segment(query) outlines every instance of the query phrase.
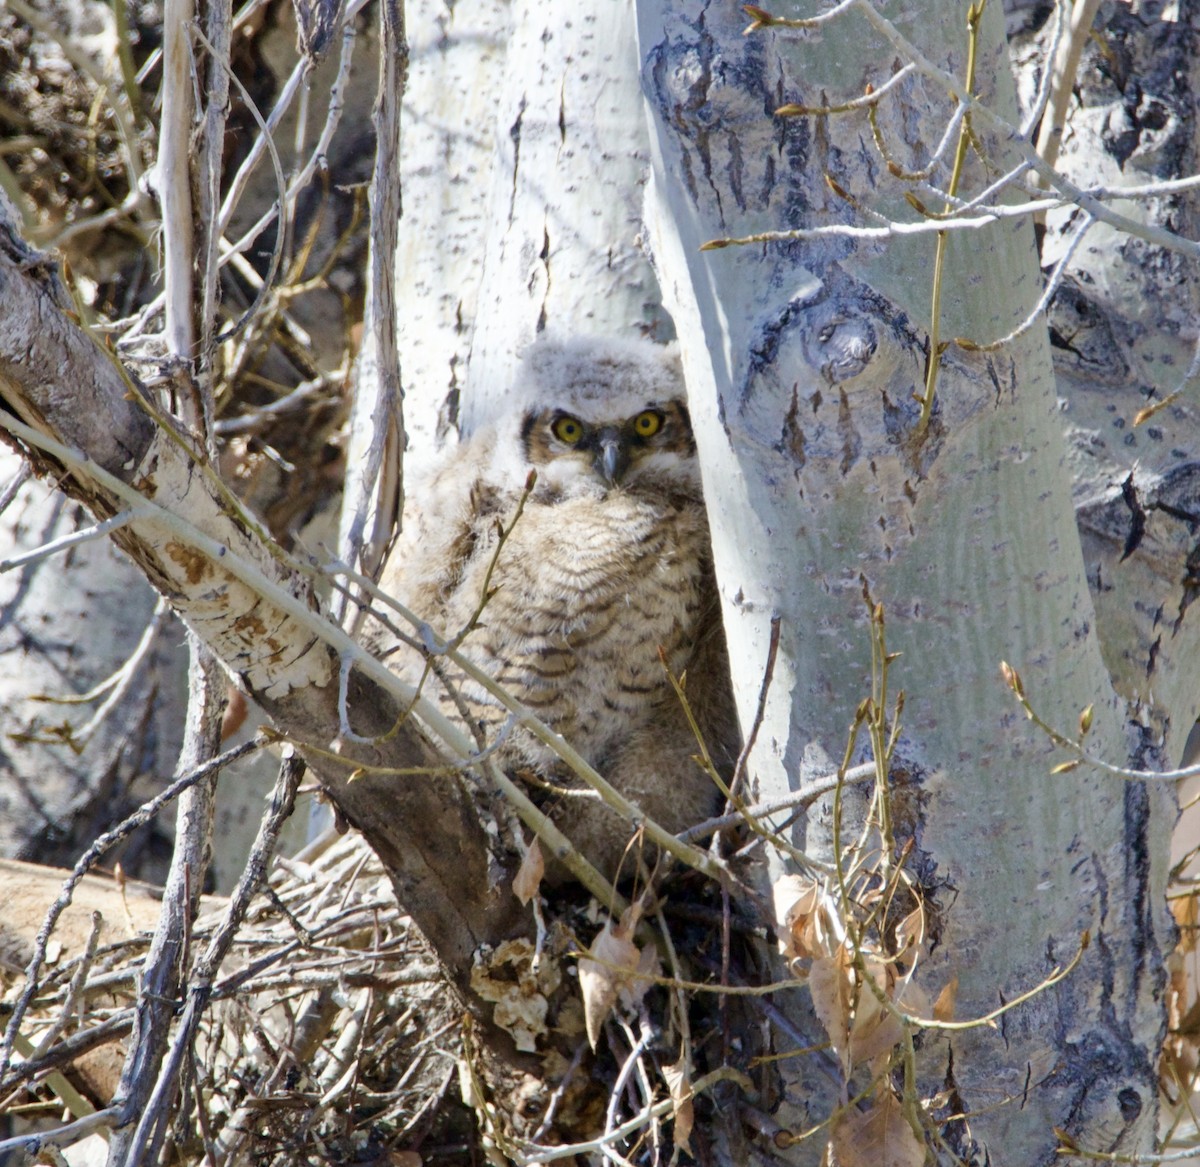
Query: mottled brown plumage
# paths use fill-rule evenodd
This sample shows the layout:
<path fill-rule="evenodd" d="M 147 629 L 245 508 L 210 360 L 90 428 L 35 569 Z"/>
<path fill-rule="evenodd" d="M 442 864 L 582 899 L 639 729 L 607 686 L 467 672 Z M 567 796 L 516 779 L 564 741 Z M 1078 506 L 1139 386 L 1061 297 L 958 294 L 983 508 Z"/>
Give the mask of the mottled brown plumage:
<path fill-rule="evenodd" d="M 444 635 L 453 637 L 480 615 L 459 649 L 534 711 L 650 816 L 675 832 L 705 817 L 715 805 L 717 791 L 695 761 L 696 741 L 662 667 L 660 646 L 674 674 L 688 671 L 688 696 L 717 760 L 727 764 L 735 734 L 698 466 L 677 363 L 669 351 L 648 343 L 592 339 L 538 343 L 526 354 L 503 416 L 452 451 L 429 480 L 413 489 L 404 534 L 389 559 L 381 585 Z M 551 814 L 581 850 L 611 875 L 634 828 L 597 803 L 565 795 L 555 801 Z M 520 730 L 507 739 L 499 754 L 504 766 L 562 782 L 566 775 L 552 751 Z M 491 738 L 508 716 L 494 697 L 442 661 L 474 721 Z M 402 647 L 388 657 L 390 666 L 415 684 L 425 671 L 421 653 Z M 512 524 L 531 468 L 538 482 L 498 554 L 499 530 Z M 425 689 L 449 715 L 461 720 L 457 704 L 432 677 Z M 479 613 L 489 569 L 492 595 Z"/>

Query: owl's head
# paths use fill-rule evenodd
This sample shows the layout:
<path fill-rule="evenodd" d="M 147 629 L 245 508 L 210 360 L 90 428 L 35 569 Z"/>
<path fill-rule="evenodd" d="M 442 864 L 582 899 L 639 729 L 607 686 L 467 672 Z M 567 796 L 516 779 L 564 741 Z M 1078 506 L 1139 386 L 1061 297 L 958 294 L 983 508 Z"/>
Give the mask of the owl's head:
<path fill-rule="evenodd" d="M 540 488 L 561 495 L 596 494 L 615 489 L 700 493 L 699 468 L 676 350 L 640 340 L 591 337 L 557 341 L 542 338 L 525 351 L 513 391 L 520 404 L 518 445 L 525 466 L 538 472 Z"/>

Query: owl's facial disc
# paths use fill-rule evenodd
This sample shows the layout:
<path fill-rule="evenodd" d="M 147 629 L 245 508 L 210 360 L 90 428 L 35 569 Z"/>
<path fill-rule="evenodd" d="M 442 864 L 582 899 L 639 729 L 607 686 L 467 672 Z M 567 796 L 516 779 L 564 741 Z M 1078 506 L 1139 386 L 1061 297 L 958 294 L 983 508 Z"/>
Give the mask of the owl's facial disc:
<path fill-rule="evenodd" d="M 630 484 L 637 475 L 640 467 L 658 464 L 660 469 L 694 459 L 694 445 L 687 410 L 681 401 L 673 400 L 660 406 L 653 403 L 632 417 L 592 422 L 561 410 L 533 411 L 526 416 L 521 431 L 527 462 L 543 472 L 553 471 L 556 479 L 573 467 L 575 473 L 586 469 L 586 476 L 608 488 Z"/>
<path fill-rule="evenodd" d="M 626 433 L 627 425 L 591 425 L 565 413 L 558 413 L 550 425 L 550 433 L 554 441 L 548 451 L 549 455 L 578 454 L 587 458 L 593 470 L 610 486 L 618 485 L 629 467 L 631 459 L 630 442 Z M 535 448 L 526 438 L 532 461 Z M 555 445 L 561 446 L 562 450 L 556 450 Z"/>

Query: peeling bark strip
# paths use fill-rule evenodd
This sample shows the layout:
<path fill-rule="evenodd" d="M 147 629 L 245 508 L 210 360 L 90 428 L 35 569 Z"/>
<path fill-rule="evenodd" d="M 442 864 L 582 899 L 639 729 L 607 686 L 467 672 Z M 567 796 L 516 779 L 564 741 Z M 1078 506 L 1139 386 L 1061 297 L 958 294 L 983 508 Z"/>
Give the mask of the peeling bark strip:
<path fill-rule="evenodd" d="M 128 484 L 163 509 L 149 518 L 137 517 L 120 530 L 120 545 L 272 718 L 277 730 L 307 747 L 306 758 L 344 817 L 361 830 L 391 872 L 399 899 L 437 950 L 458 985 L 467 988 L 473 951 L 520 930 L 521 909 L 507 888 L 478 894 L 491 886 L 487 841 L 463 785 L 442 774 L 394 777 L 371 774 L 348 781 L 356 765 L 397 769 L 441 765 L 443 760 L 408 720 L 386 739 L 339 751 L 338 655 L 355 647 L 335 624 L 324 622 L 310 580 L 278 559 L 252 524 L 232 509 L 212 476 L 192 461 L 180 442 L 157 428 L 132 397 L 122 371 L 63 311 L 51 277 L 8 230 L 0 250 L 0 399 L 5 409 L 66 449 L 56 456 L 14 438 L 0 413 L 0 426 L 42 474 L 53 474 L 70 495 L 104 518 L 129 506 L 121 484 Z M 369 659 L 348 684 L 354 729 L 365 736 L 386 733 L 400 721 L 395 679 Z M 67 465 L 73 449 L 85 460 Z"/>

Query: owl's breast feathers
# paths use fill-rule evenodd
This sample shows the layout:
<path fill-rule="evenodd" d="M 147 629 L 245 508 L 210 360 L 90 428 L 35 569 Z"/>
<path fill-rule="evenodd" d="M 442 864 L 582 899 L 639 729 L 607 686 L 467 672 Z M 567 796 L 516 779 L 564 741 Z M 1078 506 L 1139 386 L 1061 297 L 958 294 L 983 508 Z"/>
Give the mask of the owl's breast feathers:
<path fill-rule="evenodd" d="M 659 655 L 660 645 L 673 672 L 682 671 L 696 636 L 707 587 L 707 533 L 702 511 L 613 491 L 601 498 L 574 498 L 554 505 L 528 504 L 501 551 L 491 579 L 495 591 L 464 648 L 517 698 L 534 709 L 593 763 L 600 764 L 614 743 L 645 722 L 656 699 L 670 690 Z M 474 595 L 495 549 L 494 539 L 481 541 L 473 566 L 461 579 L 462 595 Z M 530 741 L 529 763 L 546 764 L 551 758 Z M 485 721 L 495 721 L 501 711 L 481 709 Z"/>
<path fill-rule="evenodd" d="M 453 637 L 478 611 L 478 621 L 459 649 L 541 717 L 595 765 L 601 765 L 614 746 L 661 715 L 662 700 L 676 701 L 659 656 L 660 646 L 673 673 L 682 673 L 707 623 L 718 620 L 709 564 L 708 535 L 702 504 L 691 498 L 657 498 L 616 490 L 604 494 L 546 501 L 530 497 L 497 554 L 500 527 L 512 523 L 518 496 L 474 511 L 472 521 L 454 535 L 441 531 L 445 560 L 436 585 L 409 597 L 438 633 Z M 494 696 L 450 669 L 473 716 L 484 729 L 498 728 L 508 714 Z M 516 735 L 513 763 L 547 770 L 555 759 L 531 737 Z M 389 662 L 415 681 L 424 663 L 410 650 L 410 659 Z M 492 594 L 480 611 L 485 585 Z M 455 706 L 447 699 L 444 710 L 454 716 Z M 438 533 L 427 528 L 425 541 Z"/>

